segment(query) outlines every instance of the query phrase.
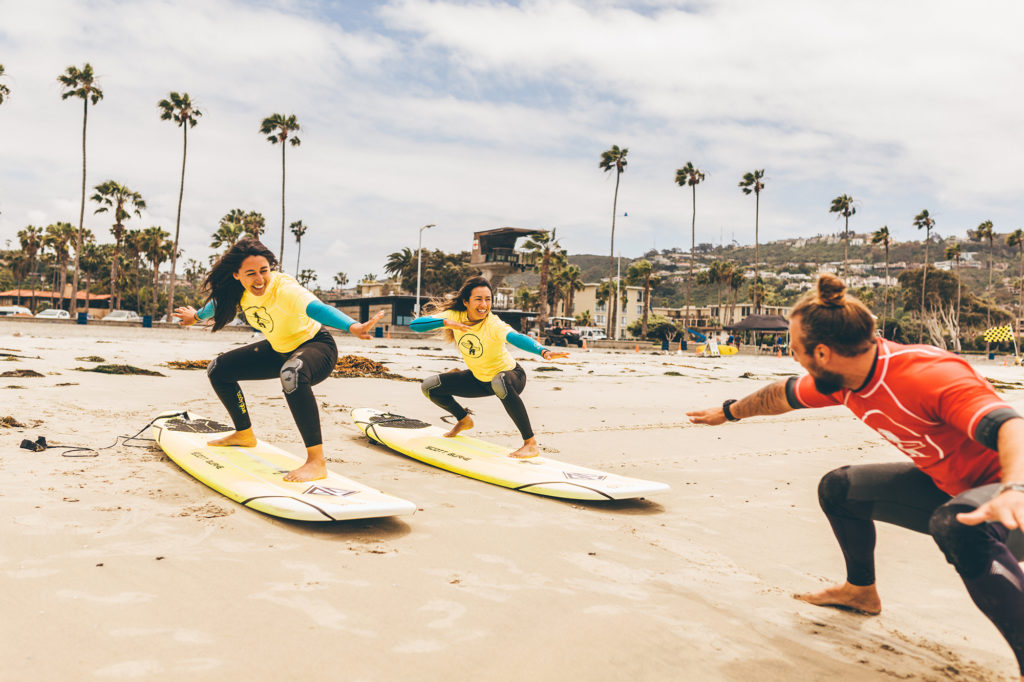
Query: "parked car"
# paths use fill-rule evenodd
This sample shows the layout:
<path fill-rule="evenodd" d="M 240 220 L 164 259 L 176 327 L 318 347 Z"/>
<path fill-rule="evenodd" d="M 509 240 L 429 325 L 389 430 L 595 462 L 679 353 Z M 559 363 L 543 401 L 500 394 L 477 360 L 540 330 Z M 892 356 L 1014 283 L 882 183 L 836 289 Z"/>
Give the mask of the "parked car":
<path fill-rule="evenodd" d="M 36 314 L 34 317 L 44 319 L 70 319 L 71 315 L 68 311 L 61 309 L 57 309 L 49 308 L 51 309 L 46 309 Z"/>
<path fill-rule="evenodd" d="M 604 329 L 596 327 L 581 327 L 578 329 L 581 342 L 582 340 L 591 341 L 595 341 L 607 339 L 607 335 Z"/>
<path fill-rule="evenodd" d="M 125 322 L 141 322 L 141 318 L 135 311 L 127 310 L 114 310 L 100 320 L 106 322 L 110 321 Z"/>
<path fill-rule="evenodd" d="M 564 346 L 573 345 L 582 346 L 582 342 L 579 334 L 573 326 L 574 322 L 572 318 L 553 317 L 549 319 L 548 326 L 543 330 L 544 342 L 546 345 L 557 346 Z"/>
<path fill-rule="evenodd" d="M 11 305 L 7 306 L 0 306 L 0 316 L 9 316 L 32 317 L 31 311 L 26 307 L 15 305 Z"/>

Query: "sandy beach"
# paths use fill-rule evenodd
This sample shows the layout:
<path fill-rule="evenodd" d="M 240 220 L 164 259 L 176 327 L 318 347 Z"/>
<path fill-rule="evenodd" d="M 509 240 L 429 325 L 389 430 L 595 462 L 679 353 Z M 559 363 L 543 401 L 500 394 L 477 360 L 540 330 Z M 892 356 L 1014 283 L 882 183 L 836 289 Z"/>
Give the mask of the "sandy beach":
<path fill-rule="evenodd" d="M 843 559 L 815 496 L 820 475 L 841 464 L 900 460 L 903 456 L 841 408 L 802 411 L 712 428 L 689 425 L 683 412 L 739 396 L 800 368 L 790 359 L 747 355 L 709 359 L 650 352 L 574 352 L 568 360 L 549 363 L 515 350 L 530 377 L 524 395 L 542 449 L 555 459 L 671 484 L 670 492 L 631 502 L 579 503 L 521 493 L 450 474 L 370 443 L 349 420 L 349 409 L 367 405 L 438 423 L 441 411 L 423 397 L 417 383 L 367 378 L 332 378 L 316 387 L 330 468 L 418 505 L 413 517 L 315 524 L 285 521 L 242 507 L 191 478 L 151 443 L 122 444 L 79 459 L 17 448 L 23 438 L 100 448 L 137 431 L 162 411 L 181 408 L 221 421 L 228 419 L 202 371 L 170 369 L 168 361 L 204 360 L 256 338 L 247 332 L 64 325 L 2 320 L 0 329 L 0 373 L 35 369 L 39 377 L 0 376 L 1 412 L 26 426 L 0 429 L 0 574 L 4 588 L 0 624 L 0 680 L 15 680 L 551 680 L 1014 680 L 1016 671 L 1010 648 L 970 600 L 962 584 L 930 538 L 879 523 L 878 575 L 884 613 L 874 618 L 806 605 L 790 596 L 843 579 Z M 454 350 L 435 338 L 363 341 L 341 335 L 338 348 L 387 364 L 393 373 L 414 378 L 461 366 Z M 277 381 L 243 384 L 258 436 L 297 454 L 304 451 Z M 476 436 L 512 446 L 522 443 L 497 399 L 476 399 Z M 159 372 L 165 376 L 120 376 L 87 372 L 92 356 Z M 1021 369 L 981 362 L 982 375 L 1016 383 Z M 1024 408 L 1024 391 L 1002 392 L 1013 405 Z"/>

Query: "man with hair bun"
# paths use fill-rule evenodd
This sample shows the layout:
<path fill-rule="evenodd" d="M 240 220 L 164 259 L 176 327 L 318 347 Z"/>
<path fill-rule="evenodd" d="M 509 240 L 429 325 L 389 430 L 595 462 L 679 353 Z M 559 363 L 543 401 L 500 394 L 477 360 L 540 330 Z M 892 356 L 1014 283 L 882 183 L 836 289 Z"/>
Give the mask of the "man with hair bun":
<path fill-rule="evenodd" d="M 876 337 L 873 316 L 864 304 L 846 293 L 845 284 L 835 275 L 824 274 L 793 308 L 790 321 L 790 350 L 807 375 L 776 381 L 739 400 L 726 400 L 722 406 L 687 413 L 692 423 L 714 425 L 754 416 L 781 414 L 795 409 L 843 405 L 911 459 L 905 462 L 843 466 L 825 475 L 818 486 L 819 500 L 843 552 L 847 574 L 845 583 L 796 597 L 814 605 L 840 607 L 872 616 L 881 613 L 881 603 L 874 579 L 875 520 L 930 534 L 961 577 L 973 601 L 1003 634 L 1014 653 L 1024 682 L 1024 575 L 1018 562 L 1024 554 L 1024 421 L 967 362 L 949 352 L 925 345 L 903 345 Z"/>

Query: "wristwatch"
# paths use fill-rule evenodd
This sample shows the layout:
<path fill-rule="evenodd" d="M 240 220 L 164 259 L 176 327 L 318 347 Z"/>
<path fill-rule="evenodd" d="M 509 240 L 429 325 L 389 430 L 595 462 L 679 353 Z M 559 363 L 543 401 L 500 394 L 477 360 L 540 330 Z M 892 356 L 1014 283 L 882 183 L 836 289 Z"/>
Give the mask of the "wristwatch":
<path fill-rule="evenodd" d="M 730 408 L 731 405 L 737 402 L 735 399 L 728 399 L 722 403 L 722 408 L 724 415 L 728 421 L 739 421 L 739 418 L 734 416 L 731 411 Z"/>
<path fill-rule="evenodd" d="M 1024 492 L 1024 483 L 1015 482 L 1011 482 L 1002 484 L 998 490 L 997 495 L 1001 494 L 1007 491 L 1013 491 Z"/>

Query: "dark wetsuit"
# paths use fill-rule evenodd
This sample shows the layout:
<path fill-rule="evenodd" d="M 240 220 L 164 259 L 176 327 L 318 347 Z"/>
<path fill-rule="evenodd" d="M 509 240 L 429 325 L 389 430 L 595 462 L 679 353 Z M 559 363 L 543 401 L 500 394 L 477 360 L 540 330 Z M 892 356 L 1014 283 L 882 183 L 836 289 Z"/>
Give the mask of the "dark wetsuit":
<path fill-rule="evenodd" d="M 786 389 L 790 407 L 799 408 L 842 404 L 914 460 L 910 462 L 846 466 L 825 474 L 819 486 L 819 498 L 845 557 L 848 583 L 861 586 L 874 585 L 875 520 L 882 521 L 931 535 L 960 575 L 977 607 L 993 622 L 1011 646 L 1024 676 L 1024 575 L 1018 562 L 1024 555 L 1024 534 L 989 521 L 973 527 L 956 521 L 956 514 L 974 510 L 996 494 L 1000 484 L 998 433 L 1004 423 L 1019 417 L 966 362 L 947 352 L 924 346 L 905 346 L 882 340 L 871 374 L 861 388 L 824 395 L 817 391 L 810 376 L 789 379 Z"/>

